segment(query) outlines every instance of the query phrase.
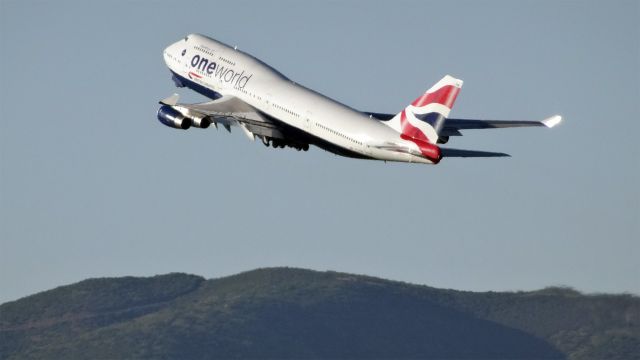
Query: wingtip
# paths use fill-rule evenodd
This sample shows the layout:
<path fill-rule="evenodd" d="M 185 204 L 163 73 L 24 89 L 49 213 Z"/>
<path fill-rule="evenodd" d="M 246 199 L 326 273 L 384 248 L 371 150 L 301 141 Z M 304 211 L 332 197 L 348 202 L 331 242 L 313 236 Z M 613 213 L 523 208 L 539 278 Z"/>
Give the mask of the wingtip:
<path fill-rule="evenodd" d="M 546 127 L 551 128 L 552 128 L 557 125 L 562 121 L 562 116 L 558 115 L 554 115 L 542 121 L 542 122 Z"/>
<path fill-rule="evenodd" d="M 170 106 L 176 105 L 179 99 L 179 94 L 175 93 L 170 96 L 158 102 L 161 104 L 168 105 L 172 105 Z"/>

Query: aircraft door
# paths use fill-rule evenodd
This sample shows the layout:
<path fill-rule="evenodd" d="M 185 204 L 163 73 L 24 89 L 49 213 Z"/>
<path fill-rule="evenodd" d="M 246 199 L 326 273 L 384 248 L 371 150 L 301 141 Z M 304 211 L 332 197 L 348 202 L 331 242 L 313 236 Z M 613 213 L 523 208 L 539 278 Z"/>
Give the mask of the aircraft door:
<path fill-rule="evenodd" d="M 271 93 L 266 93 L 264 100 L 268 108 L 273 108 L 272 103 L 272 97 Z"/>
<path fill-rule="evenodd" d="M 305 115 L 304 126 L 305 131 L 309 132 L 311 131 L 312 123 L 312 115 L 311 111 L 306 111 Z"/>

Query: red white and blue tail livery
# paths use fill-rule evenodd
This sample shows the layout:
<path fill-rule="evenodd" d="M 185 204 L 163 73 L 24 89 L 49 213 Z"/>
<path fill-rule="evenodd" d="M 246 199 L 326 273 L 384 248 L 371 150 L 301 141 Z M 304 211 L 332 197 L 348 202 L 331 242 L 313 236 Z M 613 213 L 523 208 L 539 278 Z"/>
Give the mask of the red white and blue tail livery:
<path fill-rule="evenodd" d="M 447 75 L 438 82 L 399 113 L 391 120 L 386 123 L 391 127 L 409 139 L 415 139 L 436 144 L 439 137 L 439 133 L 442 129 L 444 124 L 450 113 L 457 96 L 462 86 L 463 81 Z"/>
<path fill-rule="evenodd" d="M 451 136 L 461 136 L 463 131 L 473 129 L 537 126 L 554 127 L 562 118 L 557 115 L 541 121 L 461 119 L 450 118 L 450 113 L 464 82 L 448 75 L 443 78 L 399 113 L 391 114 L 358 111 L 309 89 L 294 82 L 253 56 L 203 35 L 192 34 L 164 49 L 164 59 L 172 74 L 172 78 L 176 86 L 189 88 L 211 99 L 205 103 L 179 104 L 177 93 L 161 101 L 157 116 L 162 123 L 173 128 L 186 129 L 191 127 L 204 128 L 221 125 L 229 131 L 236 125 L 251 140 L 260 139 L 267 146 L 278 148 L 289 147 L 306 151 L 313 145 L 342 156 L 377 160 L 436 164 L 444 157 L 492 157 L 509 156 L 503 153 L 455 149 L 439 146 L 448 142 Z"/>
<path fill-rule="evenodd" d="M 401 138 L 408 141 L 414 142 L 422 154 L 426 157 L 432 157 L 434 160 L 441 156 L 439 149 L 434 144 L 438 143 L 440 133 L 462 86 L 463 81 L 447 75 L 390 120 L 386 124 L 401 134 Z"/>

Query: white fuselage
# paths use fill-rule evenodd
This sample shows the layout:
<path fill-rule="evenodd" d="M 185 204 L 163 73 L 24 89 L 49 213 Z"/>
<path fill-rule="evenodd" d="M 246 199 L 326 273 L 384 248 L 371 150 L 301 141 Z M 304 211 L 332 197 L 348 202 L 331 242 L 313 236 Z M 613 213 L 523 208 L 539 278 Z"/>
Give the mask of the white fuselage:
<path fill-rule="evenodd" d="M 433 163 L 429 159 L 411 154 L 383 149 L 384 145 L 396 145 L 410 147 L 416 147 L 413 142 L 403 140 L 398 132 L 376 119 L 293 82 L 264 63 L 250 55 L 202 35 L 194 34 L 167 47 L 164 52 L 164 58 L 167 65 L 172 72 L 185 79 L 218 94 L 236 97 L 262 112 L 310 135 L 353 153 L 369 158 L 390 161 Z"/>

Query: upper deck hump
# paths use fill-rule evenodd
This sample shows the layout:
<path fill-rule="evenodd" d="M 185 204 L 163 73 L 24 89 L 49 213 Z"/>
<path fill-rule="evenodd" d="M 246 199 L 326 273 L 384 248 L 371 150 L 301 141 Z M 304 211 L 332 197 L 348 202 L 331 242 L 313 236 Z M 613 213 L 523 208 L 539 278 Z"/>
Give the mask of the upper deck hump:
<path fill-rule="evenodd" d="M 222 51 L 228 56 L 233 56 L 230 54 L 235 54 L 235 59 L 243 65 L 254 69 L 259 68 L 266 70 L 263 75 L 267 75 L 280 80 L 288 80 L 290 79 L 274 68 L 256 57 L 246 52 L 239 50 L 235 47 L 230 46 L 227 44 L 204 35 L 194 33 L 186 36 L 186 39 L 200 45 L 203 45 L 212 49 Z"/>

